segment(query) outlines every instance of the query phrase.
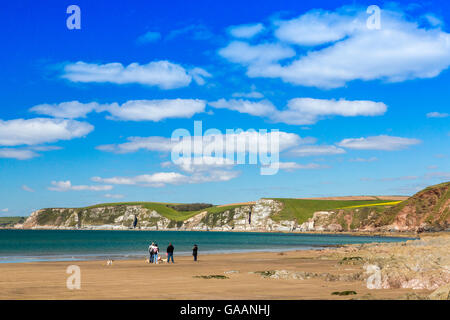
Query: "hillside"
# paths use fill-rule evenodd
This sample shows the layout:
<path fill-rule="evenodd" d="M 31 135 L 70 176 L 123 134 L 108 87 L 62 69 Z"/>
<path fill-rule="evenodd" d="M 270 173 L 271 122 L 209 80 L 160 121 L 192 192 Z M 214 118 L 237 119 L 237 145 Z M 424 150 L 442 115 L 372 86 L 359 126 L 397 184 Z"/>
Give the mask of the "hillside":
<path fill-rule="evenodd" d="M 450 182 L 429 187 L 403 201 L 396 197 L 378 197 L 357 199 L 350 197 L 344 199 L 292 199 L 284 198 L 262 199 L 255 202 L 246 202 L 237 204 L 216 206 L 203 203 L 190 204 L 147 202 L 129 202 L 100 204 L 82 208 L 48 208 L 35 211 L 23 224 L 16 225 L 17 228 L 94 229 L 127 229 L 134 228 L 144 230 L 187 230 L 242 231 L 327 231 L 331 232 L 350 231 L 370 232 L 375 231 L 437 231 L 448 230 L 450 225 L 450 199 Z"/>
<path fill-rule="evenodd" d="M 0 228 L 11 228 L 15 226 L 13 225 L 25 223 L 26 217 L 0 217 Z"/>

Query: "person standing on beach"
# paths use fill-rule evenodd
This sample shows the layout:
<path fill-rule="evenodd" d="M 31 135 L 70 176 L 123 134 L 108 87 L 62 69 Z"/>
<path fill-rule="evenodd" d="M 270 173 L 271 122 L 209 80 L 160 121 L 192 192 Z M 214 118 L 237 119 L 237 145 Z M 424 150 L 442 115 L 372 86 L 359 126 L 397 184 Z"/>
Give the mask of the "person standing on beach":
<path fill-rule="evenodd" d="M 173 264 L 174 262 L 173 255 L 174 249 L 174 245 L 173 247 L 172 243 L 169 243 L 169 246 L 167 248 L 167 263 L 169 263 L 171 259 L 172 261 Z"/>
<path fill-rule="evenodd" d="M 148 249 L 149 253 L 149 263 L 153 263 L 154 249 L 154 243 L 152 242 Z"/>
<path fill-rule="evenodd" d="M 198 247 L 195 243 L 194 246 L 192 250 L 193 250 L 193 253 L 192 254 L 194 258 L 194 261 L 197 261 L 198 249 Z"/>
<path fill-rule="evenodd" d="M 158 264 L 158 258 L 159 248 L 157 244 L 155 244 L 153 250 L 153 259 L 155 264 Z"/>

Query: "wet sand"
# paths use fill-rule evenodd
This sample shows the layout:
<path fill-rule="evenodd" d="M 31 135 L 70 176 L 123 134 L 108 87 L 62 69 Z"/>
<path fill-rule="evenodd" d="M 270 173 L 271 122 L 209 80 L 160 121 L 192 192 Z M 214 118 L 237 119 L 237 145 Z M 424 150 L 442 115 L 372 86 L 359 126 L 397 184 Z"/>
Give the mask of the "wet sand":
<path fill-rule="evenodd" d="M 0 264 L 0 299 L 201 299 L 352 299 L 356 298 L 397 299 L 408 293 L 429 294 L 428 290 L 390 289 L 368 290 L 363 281 L 327 281 L 317 278 L 303 280 L 293 279 L 270 279 L 249 272 L 276 270 L 316 272 L 326 272 L 334 274 L 352 273 L 361 271 L 361 266 L 339 265 L 337 260 L 325 260 L 319 258 L 320 254 L 317 250 L 277 253 L 244 253 L 213 255 L 200 255 L 198 262 L 193 262 L 191 257 L 175 257 L 176 264 L 165 264 L 151 265 L 145 262 L 144 257 L 140 260 L 130 260 L 114 261 L 112 266 L 107 266 L 105 261 L 51 262 Z M 79 265 L 81 272 L 81 290 L 69 290 L 66 286 L 67 277 L 71 276 L 65 272 L 68 265 Z M 357 295 L 343 296 L 332 295 L 333 291 L 355 290 Z M 202 279 L 194 276 L 226 275 L 229 279 Z M 237 273 L 224 273 L 228 271 L 240 271 Z"/>

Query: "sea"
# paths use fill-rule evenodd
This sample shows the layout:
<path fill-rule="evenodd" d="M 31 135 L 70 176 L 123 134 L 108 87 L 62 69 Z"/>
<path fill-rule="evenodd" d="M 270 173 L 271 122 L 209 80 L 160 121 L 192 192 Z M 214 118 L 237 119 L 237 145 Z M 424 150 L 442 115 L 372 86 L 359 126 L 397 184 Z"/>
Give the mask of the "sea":
<path fill-rule="evenodd" d="M 310 234 L 288 233 L 236 232 L 186 231 L 97 230 L 0 230 L 0 263 L 17 263 L 43 261 L 62 261 L 140 259 L 148 256 L 148 246 L 153 242 L 157 243 L 160 248 L 161 253 L 164 253 L 170 241 L 175 248 L 175 255 L 189 255 L 194 244 L 198 244 L 199 254 L 250 252 L 275 252 L 293 250 L 319 249 L 331 246 L 347 244 L 357 244 L 377 242 L 394 242 L 405 241 L 411 238 L 368 236 L 356 236 L 344 234 Z"/>

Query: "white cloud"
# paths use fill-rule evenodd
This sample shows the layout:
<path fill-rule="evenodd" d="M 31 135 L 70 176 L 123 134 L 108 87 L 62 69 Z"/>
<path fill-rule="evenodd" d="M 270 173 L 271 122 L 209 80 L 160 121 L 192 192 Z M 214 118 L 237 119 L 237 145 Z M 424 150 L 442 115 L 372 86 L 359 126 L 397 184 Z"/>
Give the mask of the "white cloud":
<path fill-rule="evenodd" d="M 188 177 L 179 173 L 173 172 L 159 172 L 159 173 L 140 175 L 132 177 L 113 177 L 109 178 L 93 177 L 92 181 L 111 184 L 126 185 L 139 185 L 160 187 L 169 184 L 178 184 L 187 181 Z"/>
<path fill-rule="evenodd" d="M 191 170 L 192 174 L 190 175 L 186 175 L 175 172 L 160 172 L 129 177 L 122 177 L 118 176 L 109 178 L 93 177 L 92 180 L 96 182 L 121 185 L 135 185 L 145 187 L 163 187 L 167 185 L 191 184 L 222 181 L 228 181 L 238 176 L 240 172 L 225 170 L 211 169 L 213 170 Z"/>
<path fill-rule="evenodd" d="M 3 208 L 5 209 L 1 209 L 0 211 L 5 213 L 10 211 L 9 210 L 8 208 Z"/>
<path fill-rule="evenodd" d="M 248 39 L 253 37 L 262 31 L 263 31 L 264 27 L 262 23 L 258 23 L 254 24 L 250 24 L 234 26 L 228 28 L 229 33 L 234 37 L 239 38 L 243 38 Z"/>
<path fill-rule="evenodd" d="M 188 86 L 191 82 L 192 78 L 185 69 L 180 65 L 172 63 L 168 61 L 156 61 L 143 65 L 136 63 L 132 63 L 128 66 L 124 66 L 120 63 L 111 63 L 103 64 L 87 63 L 80 61 L 78 62 L 69 64 L 64 67 L 64 73 L 62 77 L 74 82 L 94 82 L 101 83 L 106 82 L 118 84 L 122 84 L 137 83 L 150 86 L 156 86 L 162 89 L 171 89 Z"/>
<path fill-rule="evenodd" d="M 207 156 L 203 156 L 199 157 L 190 157 L 180 158 L 176 164 L 170 161 L 164 162 L 160 164 L 163 167 L 178 166 L 181 170 L 189 173 L 205 171 L 209 171 L 213 170 L 217 168 L 230 168 L 235 165 L 234 161 L 223 157 Z"/>
<path fill-rule="evenodd" d="M 156 122 L 168 118 L 190 118 L 197 113 L 203 112 L 206 104 L 206 101 L 195 99 L 165 99 L 161 100 L 131 100 L 121 105 L 120 107 L 116 104 L 111 105 L 108 109 L 112 119 L 140 121 L 154 121 Z"/>
<path fill-rule="evenodd" d="M 27 185 L 23 185 L 22 184 L 21 189 L 28 192 L 34 192 L 34 190 L 28 186 Z"/>
<path fill-rule="evenodd" d="M 384 135 L 378 135 L 380 136 L 375 136 L 356 138 L 345 139 L 338 143 L 338 146 L 346 148 L 364 150 L 385 150 L 389 151 L 396 150 L 400 150 L 412 145 L 416 145 L 422 142 L 418 139 L 414 139 L 399 137 Z"/>
<path fill-rule="evenodd" d="M 311 169 L 315 169 L 324 168 L 324 166 L 314 163 L 305 164 L 301 164 L 294 162 L 279 162 L 278 165 L 279 169 L 285 170 L 288 171 L 292 171 L 300 169 L 304 169 L 308 170 Z M 276 167 L 276 164 L 273 165 Z"/>
<path fill-rule="evenodd" d="M 31 119 L 17 119 L 4 121 L 0 119 L 0 146 L 36 145 L 37 144 L 53 142 L 60 140 L 69 140 L 85 136 L 95 128 L 89 123 L 72 120 L 37 118 Z"/>
<path fill-rule="evenodd" d="M 170 138 L 152 136 L 154 137 L 130 137 L 126 139 L 130 141 L 120 144 L 99 145 L 96 149 L 103 151 L 118 153 L 130 153 L 135 152 L 142 149 L 143 150 L 153 151 L 170 152 L 173 146 Z"/>
<path fill-rule="evenodd" d="M 110 193 L 103 195 L 107 198 L 118 199 L 124 198 L 124 195 L 120 194 L 108 194 Z"/>
<path fill-rule="evenodd" d="M 37 105 L 29 109 L 29 111 L 39 114 L 44 115 L 48 115 L 57 118 L 64 118 L 71 119 L 82 118 L 86 118 L 87 114 L 100 109 L 101 105 L 95 102 L 87 103 L 82 103 L 78 101 L 70 101 L 68 102 L 64 102 L 57 104 L 43 104 Z"/>
<path fill-rule="evenodd" d="M 267 50 L 269 56 L 264 59 L 264 44 L 249 45 L 241 42 L 232 42 L 226 47 L 219 51 L 220 55 L 232 62 L 239 63 L 247 66 L 247 76 L 253 77 L 280 78 L 284 81 L 292 84 L 325 88 L 334 88 L 341 87 L 354 80 L 383 80 L 389 82 L 399 82 L 411 79 L 434 78 L 450 66 L 450 35 L 442 30 L 439 26 L 421 27 L 418 22 L 409 20 L 402 12 L 383 9 L 381 16 L 381 30 L 371 30 L 366 27 L 367 14 L 364 7 L 347 7 L 331 12 L 314 10 L 292 20 L 278 21 L 275 25 L 275 42 L 269 45 L 277 50 Z M 281 64 L 276 61 L 295 56 L 299 57 Z M 297 55 L 285 43 L 297 45 Z M 314 46 L 306 51 L 303 46 Z"/>
<path fill-rule="evenodd" d="M 334 12 L 330 12 L 319 10 L 312 10 L 296 18 L 289 20 L 275 22 L 278 28 L 275 31 L 275 36 L 282 41 L 304 46 L 312 46 L 324 44 L 342 39 L 352 33 L 365 27 L 365 20 L 358 20 L 351 16 L 344 15 Z"/>
<path fill-rule="evenodd" d="M 378 161 L 378 158 L 374 157 L 369 157 L 371 158 L 355 158 L 348 160 L 351 162 L 371 162 Z"/>
<path fill-rule="evenodd" d="M 199 85 L 203 85 L 206 83 L 205 78 L 210 78 L 213 76 L 205 70 L 201 68 L 196 67 L 188 71 L 189 75 L 191 75 L 194 81 Z"/>
<path fill-rule="evenodd" d="M 223 134 L 210 135 L 203 137 L 190 137 L 184 138 L 177 142 L 169 138 L 153 136 L 154 137 L 129 137 L 127 142 L 120 144 L 101 145 L 96 148 L 102 151 L 120 153 L 129 153 L 141 150 L 169 152 L 175 147 L 182 149 L 183 145 L 187 144 L 192 148 L 193 144 L 197 143 L 201 145 L 203 150 L 207 149 L 214 150 L 216 144 L 225 148 L 227 139 L 236 143 L 235 152 L 242 153 L 257 150 L 258 145 L 261 152 L 266 152 L 269 146 L 267 146 L 263 143 L 259 146 L 259 141 L 269 141 L 278 135 L 272 132 L 262 133 L 251 131 L 235 131 L 227 135 Z M 279 147 L 280 152 L 299 145 L 307 143 L 314 143 L 316 139 L 309 137 L 302 138 L 296 134 L 278 131 Z"/>
<path fill-rule="evenodd" d="M 275 106 L 268 100 L 252 101 L 241 99 L 235 99 L 227 100 L 223 99 L 213 102 L 209 102 L 209 105 L 216 108 L 223 108 L 249 114 L 256 116 L 264 116 L 275 122 L 282 122 L 288 124 L 302 125 L 315 123 L 326 116 L 332 116 L 336 115 L 349 117 L 350 116 L 375 116 L 384 114 L 388 108 L 384 103 L 365 100 L 357 100 L 351 101 L 343 99 L 336 100 L 332 99 L 295 98 L 288 101 L 287 108 L 283 110 L 277 110 Z"/>
<path fill-rule="evenodd" d="M 163 99 L 161 100 L 131 100 L 126 102 L 121 105 L 117 103 L 107 104 L 99 104 L 95 102 L 83 104 L 77 101 L 65 102 L 57 104 L 43 104 L 31 108 L 30 111 L 46 115 L 62 118 L 75 118 L 84 117 L 91 112 L 109 112 L 108 118 L 115 120 L 142 121 L 152 121 L 157 122 L 167 118 L 189 118 L 197 113 L 204 112 L 206 101 L 195 99 Z"/>
<path fill-rule="evenodd" d="M 347 152 L 343 149 L 332 145 L 315 145 L 311 146 L 306 146 L 298 148 L 293 149 L 289 152 L 294 155 L 303 157 L 304 156 L 315 156 L 332 155 L 343 154 Z"/>
<path fill-rule="evenodd" d="M 449 114 L 447 113 L 434 112 L 430 112 L 429 114 L 428 112 L 426 116 L 429 118 L 444 118 L 449 117 Z"/>
<path fill-rule="evenodd" d="M 276 108 L 274 106 L 271 102 L 267 100 L 257 101 L 252 101 L 240 99 L 230 99 L 232 100 L 219 99 L 218 101 L 212 102 L 207 103 L 215 108 L 222 108 L 237 111 L 241 113 L 245 113 L 256 116 L 267 116 L 276 112 Z"/>
<path fill-rule="evenodd" d="M 68 181 L 52 181 L 51 184 L 52 186 L 47 188 L 50 189 L 48 190 L 61 192 L 72 191 L 104 191 L 111 190 L 113 187 L 110 185 L 97 185 L 99 186 L 91 185 L 72 185 L 70 180 L 66 180 Z"/>
<path fill-rule="evenodd" d="M 189 35 L 192 39 L 197 40 L 206 40 L 210 39 L 215 36 L 214 35 L 207 26 L 206 26 L 202 24 L 194 24 L 192 25 L 188 25 L 184 27 L 177 29 L 171 31 L 165 38 L 165 40 L 173 40 L 180 36 L 187 35 Z"/>
<path fill-rule="evenodd" d="M 136 43 L 141 45 L 149 43 L 156 42 L 161 39 L 161 35 L 159 32 L 149 31 L 148 31 L 137 38 Z"/>
<path fill-rule="evenodd" d="M 364 100 L 357 100 L 351 101 L 343 99 L 337 100 L 333 99 L 329 100 L 323 99 L 301 98 L 290 99 L 287 105 L 287 109 L 273 113 L 272 112 L 271 119 L 277 122 L 300 125 L 309 124 L 313 124 L 325 116 L 331 116 L 335 115 L 344 116 L 373 116 L 385 114 L 387 107 L 384 103 Z"/>
<path fill-rule="evenodd" d="M 259 99 L 264 97 L 262 93 L 256 91 L 253 91 L 249 92 L 237 92 L 232 94 L 233 97 L 250 98 L 252 98 Z"/>
<path fill-rule="evenodd" d="M 20 160 L 26 160 L 34 158 L 40 155 L 30 150 L 23 149 L 5 148 L 0 148 L 0 158 L 8 158 Z"/>
<path fill-rule="evenodd" d="M 252 46 L 245 42 L 239 41 L 233 41 L 226 47 L 219 50 L 218 54 L 232 62 L 239 63 L 245 65 L 257 66 L 262 67 L 275 62 L 295 56 L 295 52 L 293 49 L 277 43 L 266 43 Z"/>

